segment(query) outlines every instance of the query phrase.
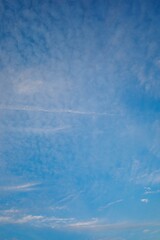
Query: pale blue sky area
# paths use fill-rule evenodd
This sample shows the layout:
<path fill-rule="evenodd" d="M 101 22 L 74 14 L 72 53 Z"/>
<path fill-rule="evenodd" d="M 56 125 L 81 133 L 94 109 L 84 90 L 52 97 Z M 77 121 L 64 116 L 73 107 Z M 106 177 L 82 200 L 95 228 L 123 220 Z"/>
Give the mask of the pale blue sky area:
<path fill-rule="evenodd" d="M 0 240 L 76 240 L 160 240 L 160 103 L 160 26 L 160 2 L 155 0 L 128 1 L 124 0 L 21 0 L 0 0 Z"/>

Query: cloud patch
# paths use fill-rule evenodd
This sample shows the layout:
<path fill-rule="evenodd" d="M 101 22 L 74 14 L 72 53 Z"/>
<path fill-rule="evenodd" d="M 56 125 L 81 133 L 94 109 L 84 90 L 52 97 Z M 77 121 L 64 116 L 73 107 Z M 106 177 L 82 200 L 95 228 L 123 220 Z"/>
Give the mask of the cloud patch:
<path fill-rule="evenodd" d="M 142 204 L 143 203 L 147 203 L 146 204 L 150 201 L 148 200 L 150 199 L 145 198 L 141 199 Z"/>
<path fill-rule="evenodd" d="M 11 191 L 16 192 L 27 191 L 31 191 L 35 190 L 35 186 L 36 188 L 39 184 L 40 186 L 40 183 L 27 183 L 23 184 L 17 185 L 4 186 L 0 186 L 0 190 L 3 191 L 7 191 L 11 192 L 9 191 L 13 192 Z"/>

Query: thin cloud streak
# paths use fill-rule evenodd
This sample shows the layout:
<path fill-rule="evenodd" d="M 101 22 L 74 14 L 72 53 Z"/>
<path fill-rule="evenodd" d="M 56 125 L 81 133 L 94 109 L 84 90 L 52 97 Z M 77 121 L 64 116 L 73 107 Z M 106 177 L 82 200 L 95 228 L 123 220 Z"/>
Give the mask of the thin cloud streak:
<path fill-rule="evenodd" d="M 1 186 L 0 189 L 2 191 L 31 191 L 36 189 L 34 187 L 39 185 L 41 183 L 27 183 L 22 185 L 8 186 Z"/>
<path fill-rule="evenodd" d="M 36 133 L 40 134 L 43 133 L 50 134 L 65 130 L 70 128 L 70 126 L 59 126 L 61 127 L 49 128 L 39 128 L 29 127 L 25 128 L 21 127 L 10 127 L 6 129 L 12 131 L 24 132 L 36 134 Z"/>
<path fill-rule="evenodd" d="M 21 224 L 28 223 L 34 221 L 42 220 L 43 218 L 43 216 L 35 216 L 31 215 L 27 215 L 25 216 L 20 218 L 16 218 L 14 215 L 14 217 L 10 216 L 0 216 L 0 223 L 4 223 L 4 224 L 8 223 L 15 224 Z"/>
<path fill-rule="evenodd" d="M 16 223 L 21 223 L 19 224 L 26 223 L 33 221 L 41 220 L 45 217 L 41 216 L 38 216 L 29 215 L 25 216 L 17 220 L 16 219 Z"/>
<path fill-rule="evenodd" d="M 15 213 L 15 214 L 0 215 L 0 224 L 30 224 L 41 228 L 48 227 L 46 228 L 59 229 L 65 229 L 74 231 L 85 230 L 89 231 L 93 231 L 110 230 L 108 231 L 116 230 L 120 230 L 135 229 L 139 228 L 156 227 L 160 227 L 160 222 L 132 222 L 126 221 L 113 223 L 105 222 L 101 219 L 95 218 L 88 219 L 87 221 L 83 220 L 80 221 L 73 217 L 66 218 L 53 216 L 47 217 L 49 216 L 38 215 L 34 215 L 30 214 L 26 215 L 21 215 Z"/>
<path fill-rule="evenodd" d="M 95 115 L 118 116 L 122 116 L 122 114 L 120 113 L 104 112 L 84 111 L 69 109 L 47 109 L 34 107 L 28 106 L 8 106 L 0 105 L 0 110 L 17 111 L 27 111 L 38 112 L 55 113 L 66 113 L 70 114 L 87 115 Z"/>
<path fill-rule="evenodd" d="M 93 221 L 94 222 L 82 222 L 84 223 L 78 222 L 74 224 L 70 224 L 68 227 L 72 228 L 70 229 L 84 230 L 82 229 L 87 230 L 97 231 L 106 230 L 122 230 L 138 228 L 151 227 L 158 227 L 160 226 L 160 222 L 147 222 L 149 223 L 141 222 L 137 222 L 139 223 L 133 222 L 127 222 L 111 223 L 113 224 L 107 223 L 103 223 L 97 222 L 97 223 Z"/>
<path fill-rule="evenodd" d="M 103 211 L 102 210 L 107 208 L 113 205 L 117 204 L 124 201 L 122 200 L 124 199 L 121 199 L 111 202 L 104 206 L 99 208 L 99 211 Z"/>

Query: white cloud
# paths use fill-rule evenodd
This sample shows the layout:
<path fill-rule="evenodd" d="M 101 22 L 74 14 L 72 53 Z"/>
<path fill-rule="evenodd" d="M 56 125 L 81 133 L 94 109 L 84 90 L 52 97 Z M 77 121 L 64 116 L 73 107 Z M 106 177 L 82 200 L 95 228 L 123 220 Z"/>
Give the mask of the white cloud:
<path fill-rule="evenodd" d="M 15 185 L 5 186 L 1 186 L 0 189 L 2 191 L 30 191 L 35 189 L 34 187 L 39 185 L 41 183 L 27 183 L 25 184 Z"/>
<path fill-rule="evenodd" d="M 93 219 L 89 221 L 81 221 L 69 224 L 69 227 L 74 228 L 91 228 L 95 227 L 98 222 L 98 219 Z"/>
<path fill-rule="evenodd" d="M 156 194 L 160 193 L 160 189 L 154 189 L 153 191 L 151 187 L 145 187 L 144 190 L 144 195 L 152 194 Z"/>
<path fill-rule="evenodd" d="M 30 81 L 23 81 L 19 83 L 16 87 L 16 91 L 20 94 L 33 94 L 37 92 L 41 89 L 42 89 L 43 82 L 41 81 L 34 81 L 28 80 Z"/>
<path fill-rule="evenodd" d="M 11 217 L 7 216 L 0 216 L 0 223 L 9 223 L 13 222 Z"/>
<path fill-rule="evenodd" d="M 60 127 L 51 128 L 53 127 L 47 128 L 38 128 L 30 127 L 24 128 L 26 127 L 22 128 L 24 127 L 9 127 L 7 128 L 8 130 L 22 132 L 27 133 L 40 134 L 42 133 L 47 134 L 51 134 L 65 130 L 70 128 L 70 126 L 58 126 Z"/>
<path fill-rule="evenodd" d="M 87 115 L 96 115 L 113 116 L 122 116 L 122 113 L 120 112 L 111 112 L 113 111 L 107 112 L 95 112 L 82 110 L 72 109 L 48 109 L 40 107 L 28 106 L 27 105 L 23 106 L 22 106 L 0 105 L 0 109 L 3 110 L 10 110 L 15 111 L 13 110 L 20 111 L 26 111 L 39 112 L 56 113 L 66 113 L 70 114 Z"/>
<path fill-rule="evenodd" d="M 41 220 L 45 217 L 41 216 L 38 216 L 29 215 L 25 216 L 16 220 L 15 219 L 15 223 L 21 223 L 19 224 L 24 223 L 35 221 L 40 220 Z"/>
<path fill-rule="evenodd" d="M 99 210 L 102 210 L 107 208 L 113 205 L 117 204 L 124 201 L 122 200 L 124 199 L 120 199 L 112 202 L 110 202 L 104 206 L 99 208 Z"/>
<path fill-rule="evenodd" d="M 66 211 L 67 207 L 68 206 L 53 206 L 49 208 L 54 211 L 59 210 L 64 210 L 65 209 Z"/>
<path fill-rule="evenodd" d="M 29 214 L 25 215 L 20 212 L 16 213 L 4 212 L 2 216 L 0 216 L 0 223 L 5 224 L 30 224 L 34 226 L 40 227 L 44 227 L 58 229 L 65 229 L 82 231 L 85 230 L 89 231 L 93 231 L 110 230 L 110 231 L 115 230 L 127 229 L 138 228 L 148 229 L 150 227 L 158 227 L 160 226 L 160 222 L 128 222 L 130 221 L 111 223 L 107 222 L 101 219 L 96 218 L 92 218 L 87 220 L 79 220 L 75 218 L 71 217 L 67 218 L 52 216 L 35 215 Z"/>
<path fill-rule="evenodd" d="M 136 168 L 134 168 L 135 172 L 131 174 L 131 176 L 130 180 L 138 184 L 142 184 L 149 185 L 159 184 L 160 182 L 160 170 L 158 169 L 159 170 L 148 171 L 147 167 L 145 170 L 144 168 L 143 170 L 142 165 L 140 165 Z"/>
<path fill-rule="evenodd" d="M 148 174 L 147 174 L 144 176 L 147 182 L 147 183 L 156 184 L 160 183 L 160 170 L 156 170 L 152 172 Z"/>
<path fill-rule="evenodd" d="M 42 220 L 43 218 L 43 216 L 36 216 L 30 215 L 22 216 L 22 217 L 14 215 L 15 216 L 11 215 L 13 216 L 0 216 L 0 223 L 7 223 L 20 224 L 32 222 L 34 221 L 35 222 L 39 220 Z"/>
<path fill-rule="evenodd" d="M 149 201 L 149 199 L 145 198 L 141 199 L 141 202 L 144 203 L 148 203 Z"/>
<path fill-rule="evenodd" d="M 84 221 L 82 222 L 78 221 L 74 223 L 68 225 L 68 226 L 66 227 L 75 229 L 80 230 L 102 231 L 102 229 L 105 230 L 121 230 L 126 229 L 141 228 L 145 228 L 155 226 L 153 227 L 158 227 L 160 226 L 160 222 L 147 222 L 149 223 L 143 222 L 131 222 L 127 221 L 114 223 L 106 223 L 106 222 L 99 219 L 92 219 L 89 221 Z"/>
<path fill-rule="evenodd" d="M 0 210 L 0 213 L 5 214 L 12 214 L 17 213 L 21 210 L 15 209 L 8 209 L 4 210 Z"/>
<path fill-rule="evenodd" d="M 144 228 L 143 233 L 149 233 L 151 231 L 149 229 L 145 229 Z"/>
<path fill-rule="evenodd" d="M 150 190 L 151 191 L 147 190 L 149 191 L 145 191 L 144 195 L 145 193 L 145 195 L 150 194 L 155 194 L 160 193 L 160 189 L 156 190 L 152 190 L 154 191 Z"/>

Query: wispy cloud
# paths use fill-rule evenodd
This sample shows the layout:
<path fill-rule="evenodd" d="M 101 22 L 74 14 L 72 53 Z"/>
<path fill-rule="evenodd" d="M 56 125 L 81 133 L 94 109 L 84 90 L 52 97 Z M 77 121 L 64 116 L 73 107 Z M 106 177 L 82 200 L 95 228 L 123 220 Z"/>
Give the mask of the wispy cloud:
<path fill-rule="evenodd" d="M 160 182 L 160 170 L 156 170 L 152 172 L 147 175 L 148 183 L 155 184 L 159 184 Z"/>
<path fill-rule="evenodd" d="M 24 184 L 16 185 L 4 186 L 0 186 L 0 190 L 3 191 L 13 191 L 17 192 L 22 191 L 31 191 L 35 189 L 35 187 L 39 185 L 41 183 L 28 183 Z"/>
<path fill-rule="evenodd" d="M 117 204 L 124 201 L 122 200 L 124 199 L 120 199 L 112 202 L 110 202 L 103 206 L 99 208 L 100 211 L 104 209 L 108 208 L 113 205 Z"/>
<path fill-rule="evenodd" d="M 144 228 L 143 233 L 149 233 L 151 231 L 149 229 L 145 229 Z"/>
<path fill-rule="evenodd" d="M 78 221 L 72 224 L 69 224 L 68 227 L 79 230 L 89 230 L 93 231 L 110 230 L 121 230 L 137 228 L 152 227 L 152 226 L 157 227 L 159 227 L 160 226 L 160 222 L 132 222 L 128 221 L 113 223 L 106 223 L 103 221 L 98 219 L 96 220 L 87 221 L 82 222 L 78 222 Z"/>
<path fill-rule="evenodd" d="M 151 185 L 159 184 L 160 182 L 160 170 L 158 169 L 152 170 L 152 171 L 147 168 L 147 166 L 145 167 L 139 162 L 141 161 L 135 161 L 132 168 L 131 176 L 130 181 L 131 181 L 138 184 Z"/>
<path fill-rule="evenodd" d="M 3 224 L 11 223 L 12 224 L 29 224 L 35 226 L 41 227 L 58 228 L 63 228 L 69 225 L 70 223 L 75 221 L 75 219 L 74 218 L 70 218 L 50 216 L 51 217 L 41 215 L 23 214 L 23 210 L 22 212 L 14 213 L 4 212 L 0 214 L 2 214 L 0 217 L 0 223 Z"/>
<path fill-rule="evenodd" d="M 44 227 L 58 229 L 66 229 L 75 231 L 79 230 L 83 231 L 87 230 L 88 231 L 115 230 L 121 230 L 137 228 L 141 228 L 156 227 L 160 227 L 160 222 L 137 222 L 123 221 L 112 223 L 97 218 L 93 218 L 86 220 L 79 220 L 73 217 L 65 217 L 49 216 L 39 215 L 27 214 L 23 214 L 19 212 L 18 213 L 14 213 L 4 212 L 0 217 L 0 224 L 30 224 L 34 226 L 40 227 Z"/>
<path fill-rule="evenodd" d="M 5 196 L 1 208 L 16 202 L 20 208 L 33 206 L 36 201 L 36 211 L 40 211 L 42 205 L 46 207 L 54 203 L 70 206 L 69 211 L 55 212 L 43 209 L 43 214 L 58 214 L 62 217 L 44 216 L 39 213 L 22 214 L 9 210 L 1 217 L 0 221 L 21 224 L 29 224 L 53 227 L 66 227 L 74 229 L 119 229 L 137 227 L 144 224 L 123 222 L 110 224 L 99 219 L 84 219 L 71 217 L 63 218 L 63 213 L 67 214 L 78 213 L 84 214 L 97 212 L 96 205 L 102 212 L 98 214 L 105 217 L 108 209 L 119 208 L 120 218 L 126 216 L 132 217 L 133 210 L 128 213 L 121 198 L 127 199 L 131 189 L 134 196 L 139 196 L 139 189 L 135 184 L 140 184 L 144 186 L 160 183 L 160 170 L 158 170 L 160 152 L 158 135 L 154 144 L 154 134 L 149 134 L 150 128 L 155 119 L 153 111 L 158 119 L 159 102 L 153 100 L 160 96 L 159 65 L 159 34 L 157 5 L 149 1 L 136 1 L 132 4 L 127 1 L 64 1 L 34 1 L 16 1 L 2 0 L 0 4 L 2 20 L 2 33 L 0 55 L 0 87 L 1 91 L 0 102 L 1 123 L 0 131 L 14 131 L 1 135 L 2 163 L 0 192 Z M 11 182 L 12 176 L 16 177 L 22 175 L 27 179 L 37 179 L 37 181 L 46 181 L 47 187 L 40 188 L 37 183 Z M 19 194 L 11 194 L 17 192 L 32 191 L 36 189 L 41 190 L 36 194 L 27 194 L 28 199 L 19 199 Z M 148 194 L 152 194 L 154 190 L 148 190 L 142 197 L 138 197 L 139 205 L 146 206 Z M 69 136 L 49 135 L 43 139 L 43 134 L 63 133 L 72 127 L 76 127 Z M 74 194 L 82 187 L 85 191 L 81 196 Z M 139 161 L 132 166 L 131 156 Z M 111 211 L 114 219 L 117 215 L 117 211 Z M 155 68 L 155 59 L 159 68 Z M 121 193 L 119 186 L 124 186 Z M 143 211 L 139 214 L 143 217 Z M 20 134 L 24 132 L 27 136 Z M 148 161 L 150 157 L 152 164 Z M 55 207 L 54 210 L 61 210 Z M 152 220 L 155 216 L 150 216 Z M 44 196 L 44 200 L 40 198 Z"/>
<path fill-rule="evenodd" d="M 9 223 L 18 224 L 22 224 L 31 222 L 35 222 L 43 219 L 43 216 L 36 216 L 30 215 L 26 215 L 22 217 L 10 216 L 0 216 L 0 223 Z"/>
<path fill-rule="evenodd" d="M 98 219 L 92 219 L 89 221 L 81 221 L 69 224 L 68 226 L 72 228 L 81 228 L 79 229 L 88 228 L 94 228 L 98 222 Z"/>
<path fill-rule="evenodd" d="M 50 209 L 54 211 L 66 210 L 67 208 L 67 206 L 53 206 L 48 209 Z"/>
<path fill-rule="evenodd" d="M 70 114 L 87 115 L 96 115 L 113 116 L 119 116 L 123 114 L 120 112 L 96 112 L 73 109 L 48 109 L 42 108 L 31 106 L 10 106 L 0 105 L 0 109 L 2 110 L 15 111 L 29 111 L 36 112 L 53 113 L 66 113 Z"/>
<path fill-rule="evenodd" d="M 12 214 L 19 213 L 21 211 L 17 209 L 7 209 L 5 210 L 0 210 L 0 213 L 3 214 Z"/>
<path fill-rule="evenodd" d="M 40 216 L 27 215 L 23 217 L 15 220 L 15 223 L 20 223 L 20 224 L 24 223 L 28 223 L 29 222 L 42 220 L 44 217 L 39 215 Z"/>
<path fill-rule="evenodd" d="M 79 191 L 78 193 L 74 193 L 74 192 L 70 194 L 67 195 L 58 201 L 57 201 L 56 205 L 57 203 L 57 205 L 65 203 L 70 202 L 78 198 L 83 192 L 84 191 Z"/>
<path fill-rule="evenodd" d="M 145 190 L 145 194 L 144 192 L 145 195 L 152 194 L 156 194 L 160 193 L 160 189 L 156 189 L 158 190 Z"/>
<path fill-rule="evenodd" d="M 17 83 L 16 89 L 19 94 L 32 94 L 38 92 L 41 88 L 42 90 L 43 83 L 44 82 L 39 80 L 35 81 L 33 81 L 26 79 L 28 80 L 23 81 L 18 84 Z"/>
<path fill-rule="evenodd" d="M 11 217 L 5 216 L 0 216 L 0 223 L 13 223 L 13 219 Z"/>
<path fill-rule="evenodd" d="M 26 133 L 39 134 L 51 134 L 63 131 L 64 130 L 66 130 L 70 128 L 70 126 L 58 126 L 60 127 L 51 128 L 53 127 L 48 128 L 42 127 L 43 128 L 26 127 L 22 128 L 24 127 L 8 127 L 7 130 L 11 131 L 22 132 Z"/>

